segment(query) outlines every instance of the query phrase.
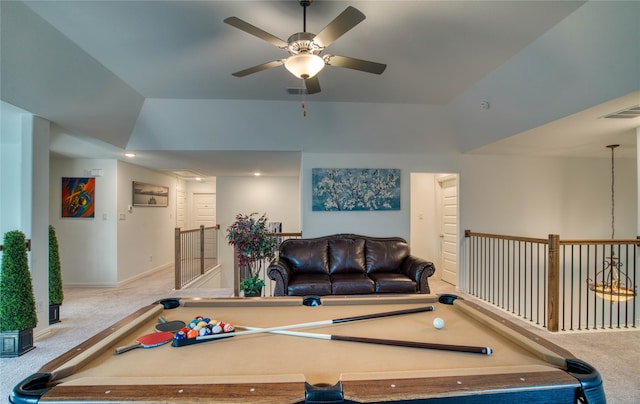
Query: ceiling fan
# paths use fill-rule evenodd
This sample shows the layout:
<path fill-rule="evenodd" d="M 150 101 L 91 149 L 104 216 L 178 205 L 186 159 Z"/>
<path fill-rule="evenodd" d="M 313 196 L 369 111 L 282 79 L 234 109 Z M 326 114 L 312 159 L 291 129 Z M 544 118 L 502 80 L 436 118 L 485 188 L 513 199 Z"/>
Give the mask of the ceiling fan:
<path fill-rule="evenodd" d="M 306 8 L 311 4 L 313 0 L 299 0 L 300 4 L 303 8 L 303 32 L 294 33 L 285 41 L 236 17 L 225 18 L 224 22 L 232 26 L 259 38 L 277 47 L 286 51 L 290 54 L 287 58 L 274 60 L 233 73 L 237 77 L 241 77 L 271 68 L 283 65 L 294 75 L 303 80 L 308 94 L 313 94 L 321 91 L 317 75 L 326 65 L 351 69 L 380 75 L 386 68 L 386 64 L 379 63 L 343 56 L 328 54 L 320 55 L 323 51 L 337 39 L 350 30 L 365 19 L 365 15 L 354 7 L 349 6 L 323 29 L 317 35 L 306 31 Z"/>

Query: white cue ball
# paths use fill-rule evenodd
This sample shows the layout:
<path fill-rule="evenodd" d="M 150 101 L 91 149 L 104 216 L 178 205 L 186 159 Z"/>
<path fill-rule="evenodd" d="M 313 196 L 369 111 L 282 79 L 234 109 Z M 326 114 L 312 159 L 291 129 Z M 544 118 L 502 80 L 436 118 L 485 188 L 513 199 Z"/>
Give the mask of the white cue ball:
<path fill-rule="evenodd" d="M 442 329 L 444 326 L 444 320 L 441 318 L 438 317 L 433 320 L 433 324 L 436 329 Z"/>

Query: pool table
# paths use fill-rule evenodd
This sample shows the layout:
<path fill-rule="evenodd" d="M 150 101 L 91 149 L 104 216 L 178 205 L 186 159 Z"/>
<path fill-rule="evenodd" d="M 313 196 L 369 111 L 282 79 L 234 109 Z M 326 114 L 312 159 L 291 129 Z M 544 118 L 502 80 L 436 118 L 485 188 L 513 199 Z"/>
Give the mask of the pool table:
<path fill-rule="evenodd" d="M 471 301 L 454 295 L 369 295 L 353 296 L 251 298 L 195 298 L 165 299 L 144 307 L 45 365 L 14 388 L 10 398 L 13 403 L 56 402 L 163 402 L 182 403 L 199 402 L 302 403 L 441 402 L 488 403 L 526 402 L 543 403 L 605 403 L 605 396 L 600 375 L 595 369 L 565 350 Z M 165 345 L 115 355 L 114 348 L 132 343 L 137 336 L 153 332 L 159 317 L 187 322 L 199 315 L 213 318 L 236 325 L 235 336 L 183 346 Z M 433 311 L 341 322 L 295 330 L 315 334 L 438 344 L 443 345 L 442 350 L 304 337 L 262 332 L 240 335 L 244 327 L 267 328 L 347 318 L 431 306 Z M 449 346 L 490 347 L 490 355 L 449 350 Z M 437 316 L 445 320 L 444 328 L 436 329 L 432 323 Z"/>

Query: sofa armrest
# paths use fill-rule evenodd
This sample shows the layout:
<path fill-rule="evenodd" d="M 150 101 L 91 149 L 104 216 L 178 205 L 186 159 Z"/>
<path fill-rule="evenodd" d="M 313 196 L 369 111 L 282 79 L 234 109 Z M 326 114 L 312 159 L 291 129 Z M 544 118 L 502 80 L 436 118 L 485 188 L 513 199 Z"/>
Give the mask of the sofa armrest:
<path fill-rule="evenodd" d="M 418 288 L 417 292 L 426 294 L 430 293 L 430 288 L 428 282 L 428 277 L 432 276 L 435 272 L 435 267 L 433 263 L 412 255 L 408 255 L 402 263 L 401 272 L 409 277 L 416 282 Z"/>
<path fill-rule="evenodd" d="M 276 283 L 273 293 L 274 296 L 286 296 L 287 294 L 288 286 L 292 273 L 290 266 L 284 259 L 278 258 L 270 264 L 267 270 L 268 277 Z"/>

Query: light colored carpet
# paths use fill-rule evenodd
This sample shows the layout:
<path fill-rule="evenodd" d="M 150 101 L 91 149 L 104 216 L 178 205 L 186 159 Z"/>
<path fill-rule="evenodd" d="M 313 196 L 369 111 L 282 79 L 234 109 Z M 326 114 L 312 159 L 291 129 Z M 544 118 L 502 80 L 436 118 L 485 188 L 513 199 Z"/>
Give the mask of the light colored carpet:
<path fill-rule="evenodd" d="M 50 331 L 34 341 L 35 349 L 18 358 L 0 358 L 0 402 L 6 402 L 12 388 L 26 377 L 38 371 L 43 365 L 138 309 L 160 299 L 168 297 L 193 297 L 197 296 L 216 297 L 228 297 L 233 295 L 233 290 L 227 289 L 173 290 L 173 267 L 139 279 L 117 288 L 64 288 L 64 301 L 61 307 L 61 322 L 50 326 Z"/>
<path fill-rule="evenodd" d="M 24 378 L 36 372 L 43 365 L 139 308 L 161 298 L 174 296 L 185 297 L 217 297 L 232 296 L 232 291 L 228 289 L 188 289 L 180 291 L 173 291 L 173 269 L 153 274 L 117 288 L 65 288 L 65 299 L 61 309 L 61 323 L 50 326 L 50 332 L 35 340 L 36 349 L 18 358 L 0 358 L 0 403 L 8 396 L 12 388 Z M 518 322 L 526 328 L 561 346 L 597 368 L 603 377 L 605 389 L 609 403 L 640 403 L 640 383 L 637 378 L 640 367 L 640 330 L 575 332 L 569 333 L 551 333 L 489 305 L 484 306 Z M 475 298 L 456 292 L 455 288 L 446 283 L 432 280 L 432 293 L 455 293 L 478 302 Z"/>

